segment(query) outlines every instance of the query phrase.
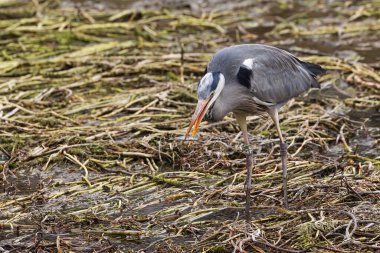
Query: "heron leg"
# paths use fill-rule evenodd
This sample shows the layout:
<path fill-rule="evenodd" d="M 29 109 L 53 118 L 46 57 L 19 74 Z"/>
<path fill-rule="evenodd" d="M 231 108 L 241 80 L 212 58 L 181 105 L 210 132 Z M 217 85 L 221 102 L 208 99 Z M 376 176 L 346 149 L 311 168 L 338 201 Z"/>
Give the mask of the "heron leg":
<path fill-rule="evenodd" d="M 251 200 L 250 196 L 251 190 L 252 185 L 251 184 L 252 177 L 253 159 L 253 151 L 249 143 L 247 128 L 246 117 L 245 115 L 237 114 L 235 114 L 235 116 L 243 134 L 244 146 L 243 150 L 246 156 L 246 166 L 247 172 L 245 185 L 246 199 L 245 209 L 246 219 L 247 224 L 251 224 L 251 214 L 250 210 L 251 206 Z"/>
<path fill-rule="evenodd" d="M 284 142 L 281 142 L 280 145 L 280 151 L 282 164 L 283 176 L 283 184 L 284 202 L 284 207 L 287 208 L 288 208 L 288 190 L 287 183 L 288 179 L 287 174 L 287 149 L 288 145 Z"/>
<path fill-rule="evenodd" d="M 276 108 L 269 110 L 269 114 L 274 122 L 280 139 L 280 150 L 282 166 L 283 174 L 283 181 L 284 207 L 288 209 L 288 190 L 287 183 L 288 179 L 287 174 L 287 149 L 288 145 L 286 144 L 285 140 L 282 135 L 282 133 L 280 127 L 278 114 L 278 110 L 279 109 Z"/>

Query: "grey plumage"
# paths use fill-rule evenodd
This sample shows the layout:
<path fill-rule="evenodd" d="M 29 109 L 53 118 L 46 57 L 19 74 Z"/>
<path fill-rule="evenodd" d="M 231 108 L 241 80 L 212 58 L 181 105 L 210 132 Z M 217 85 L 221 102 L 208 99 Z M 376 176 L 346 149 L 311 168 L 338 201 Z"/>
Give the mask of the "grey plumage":
<path fill-rule="evenodd" d="M 207 72 L 221 72 L 224 76 L 226 80 L 226 86 L 217 100 L 211 111 L 206 114 L 207 119 L 213 121 L 220 120 L 230 111 L 242 111 L 248 115 L 256 113 L 266 109 L 262 104 L 258 104 L 253 98 L 274 106 L 281 106 L 293 97 L 297 96 L 311 88 L 319 88 L 319 85 L 315 78 L 316 75 L 324 73 L 324 71 L 319 65 L 303 62 L 291 54 L 286 51 L 270 46 L 258 44 L 245 44 L 225 48 L 217 52 L 210 61 L 207 67 Z M 252 59 L 252 65 L 250 69 L 242 63 L 248 59 Z M 239 94 L 239 99 L 235 96 L 233 94 Z"/>

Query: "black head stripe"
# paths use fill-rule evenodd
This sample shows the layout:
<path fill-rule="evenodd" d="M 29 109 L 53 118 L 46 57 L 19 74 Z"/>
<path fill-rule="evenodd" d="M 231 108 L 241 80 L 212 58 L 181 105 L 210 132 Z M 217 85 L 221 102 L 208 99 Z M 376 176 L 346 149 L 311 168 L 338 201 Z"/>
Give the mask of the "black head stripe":
<path fill-rule="evenodd" d="M 210 72 L 205 75 L 198 84 L 198 97 L 201 99 L 206 99 L 211 95 L 213 91 L 215 91 L 218 86 L 220 79 L 220 72 Z"/>
<path fill-rule="evenodd" d="M 212 72 L 213 81 L 211 85 L 211 91 L 213 91 L 217 88 L 220 78 L 220 72 Z"/>
<path fill-rule="evenodd" d="M 238 82 L 242 85 L 248 88 L 249 90 L 251 87 L 251 79 L 253 75 L 253 74 L 252 70 L 247 68 L 243 66 L 242 65 L 239 69 L 237 76 Z"/>

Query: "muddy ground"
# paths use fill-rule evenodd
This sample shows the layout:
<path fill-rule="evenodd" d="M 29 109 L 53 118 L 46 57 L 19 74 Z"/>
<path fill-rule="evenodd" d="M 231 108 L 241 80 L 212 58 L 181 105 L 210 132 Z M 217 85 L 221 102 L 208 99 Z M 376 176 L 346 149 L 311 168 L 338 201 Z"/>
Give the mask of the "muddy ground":
<path fill-rule="evenodd" d="M 254 1 L 194 0 L 136 1 L 18 0 L 0 1 L 0 169 L 1 173 L 0 218 L 0 252 L 330 252 L 380 252 L 380 39 L 380 4 L 376 1 Z M 252 223 L 248 232 L 244 220 L 244 202 L 245 159 L 238 127 L 232 115 L 228 115 L 223 122 L 200 125 L 199 141 L 188 146 L 175 138 L 184 134 L 196 104 L 196 85 L 213 53 L 222 47 L 240 43 L 265 43 L 286 49 L 304 60 L 320 64 L 329 72 L 319 79 L 322 87 L 289 102 L 282 110 L 280 116 L 281 124 L 289 145 L 289 210 L 282 209 L 281 172 L 278 139 L 273 123 L 268 117 L 252 116 L 249 121 L 250 138 L 255 156 L 252 196 Z"/>

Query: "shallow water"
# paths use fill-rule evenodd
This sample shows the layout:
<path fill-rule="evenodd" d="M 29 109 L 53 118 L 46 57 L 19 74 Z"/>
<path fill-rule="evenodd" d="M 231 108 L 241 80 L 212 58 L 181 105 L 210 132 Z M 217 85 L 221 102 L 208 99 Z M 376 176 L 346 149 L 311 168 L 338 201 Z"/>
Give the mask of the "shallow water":
<path fill-rule="evenodd" d="M 60 5 L 62 8 L 73 7 L 87 8 L 100 10 L 113 9 L 117 10 L 129 8 L 136 1 L 130 0 L 63 0 L 65 1 L 61 1 Z"/>

